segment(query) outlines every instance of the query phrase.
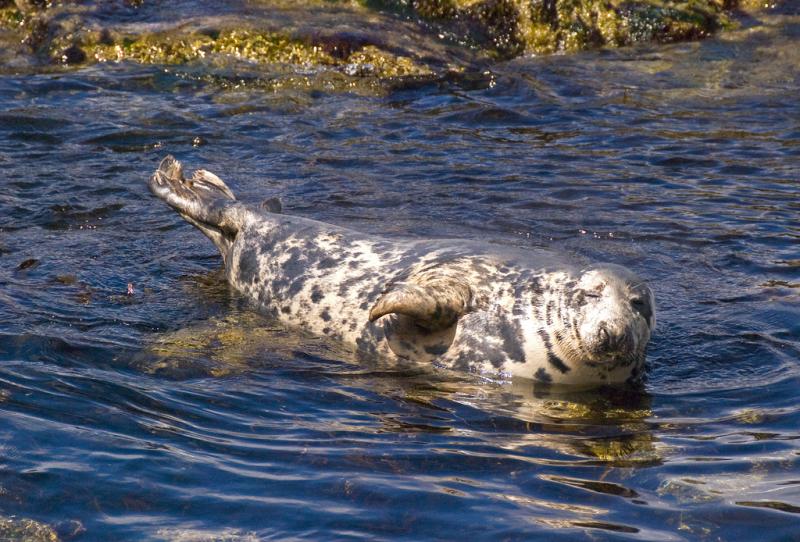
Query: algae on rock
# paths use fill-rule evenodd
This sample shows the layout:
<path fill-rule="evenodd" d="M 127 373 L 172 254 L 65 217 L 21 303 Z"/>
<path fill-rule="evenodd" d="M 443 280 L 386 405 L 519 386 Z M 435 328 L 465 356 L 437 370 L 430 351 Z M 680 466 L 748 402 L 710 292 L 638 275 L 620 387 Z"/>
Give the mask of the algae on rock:
<path fill-rule="evenodd" d="M 59 538 L 55 530 L 51 527 L 45 524 L 29 519 L 25 519 L 0 517 L 0 540 L 10 540 L 32 542 L 58 542 Z"/>
<path fill-rule="evenodd" d="M 118 2 L 41 2 L 29 0 L 0 0 L 0 69 L 55 70 L 94 63 L 127 61 L 148 64 L 185 65 L 203 80 L 224 80 L 226 75 L 262 88 L 302 87 L 336 91 L 377 91 L 407 82 L 440 80 L 456 74 L 484 73 L 492 60 L 507 59 L 523 54 L 558 53 L 605 46 L 620 46 L 649 41 L 669 42 L 703 37 L 732 24 L 727 10 L 753 0 L 337 0 L 251 0 L 246 11 L 231 4 L 220 4 L 220 14 L 186 16 L 159 11 L 154 3 L 127 0 L 120 9 Z M 128 10 L 119 18 L 119 9 Z"/>
<path fill-rule="evenodd" d="M 418 16 L 448 29 L 455 37 L 489 49 L 499 58 L 509 58 L 525 53 L 551 53 L 584 49 L 601 46 L 620 46 L 647 41 L 669 42 L 703 37 L 731 24 L 725 8 L 730 8 L 734 2 L 723 0 L 382 0 L 376 4 L 413 13 Z M 375 0 L 366 0 L 367 5 L 375 5 Z"/>
<path fill-rule="evenodd" d="M 277 33 L 248 30 L 233 30 L 227 29 L 208 35 L 196 33 L 185 35 L 174 32 L 112 38 L 101 39 L 98 35 L 81 45 L 89 57 L 101 62 L 130 60 L 143 63 L 158 64 L 181 64 L 222 55 L 228 55 L 236 59 L 259 64 L 289 64 L 310 67 L 337 68 L 349 75 L 364 74 L 382 77 L 423 76 L 432 75 L 432 69 L 407 57 L 394 54 L 371 45 L 356 48 L 347 54 L 332 54 L 323 45 Z"/>
<path fill-rule="evenodd" d="M 380 15 L 356 5 L 334 10 L 328 5 L 317 6 L 316 20 L 305 20 L 303 4 L 286 7 L 279 2 L 264 2 L 260 11 L 168 19 L 154 23 L 125 22 L 109 23 L 102 4 L 57 4 L 41 10 L 21 10 L 13 3 L 0 1 L 0 51 L 0 65 L 49 71 L 101 62 L 130 62 L 186 67 L 206 81 L 224 80 L 226 76 L 264 88 L 302 87 L 336 91 L 366 91 L 371 93 L 407 80 L 431 80 L 459 71 L 480 54 L 440 43 L 412 23 L 398 21 L 394 16 Z"/>

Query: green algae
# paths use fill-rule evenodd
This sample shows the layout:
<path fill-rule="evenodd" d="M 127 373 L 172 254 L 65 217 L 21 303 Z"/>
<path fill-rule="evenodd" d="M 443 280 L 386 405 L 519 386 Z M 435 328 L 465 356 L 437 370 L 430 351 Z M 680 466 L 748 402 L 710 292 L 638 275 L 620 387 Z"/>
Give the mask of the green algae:
<path fill-rule="evenodd" d="M 9 6 L 0 7 L 0 28 L 11 29 L 19 28 L 23 23 L 25 19 L 24 14 L 12 4 Z"/>
<path fill-rule="evenodd" d="M 224 86 L 237 86 L 245 80 L 259 88 L 279 89 L 300 88 L 333 91 L 362 91 L 373 93 L 404 79 L 431 79 L 461 68 L 438 62 L 436 55 L 427 54 L 427 62 L 393 43 L 384 47 L 381 36 L 372 39 L 333 30 L 302 30 L 292 27 L 282 29 L 268 18 L 260 21 L 252 17 L 221 19 L 179 20 L 173 24 L 108 26 L 97 22 L 91 23 L 94 11 L 65 4 L 21 11 L 14 2 L 0 0 L 0 48 L 28 58 L 28 65 L 50 70 L 63 66 L 78 66 L 107 62 L 132 62 L 158 65 L 209 68 L 207 75 Z M 371 13 L 361 8 L 354 8 L 363 16 Z M 239 82 L 232 82 L 240 72 L 244 75 Z"/>
<path fill-rule="evenodd" d="M 523 54 L 551 54 L 600 47 L 619 47 L 641 42 L 669 42 L 701 38 L 733 25 L 729 10 L 756 0 L 305 0 L 300 4 L 283 0 L 253 0 L 262 14 L 180 19 L 147 25 L 134 23 L 109 26 L 99 14 L 103 4 L 46 3 L 45 8 L 34 2 L 23 3 L 0 0 L 0 45 L 2 62 L 50 71 L 102 62 L 129 62 L 169 66 L 185 66 L 195 79 L 204 77 L 226 87 L 254 86 L 261 89 L 295 89 L 379 93 L 399 84 L 433 81 L 470 72 L 485 73 L 487 61 L 508 59 Z M 351 21 L 359 23 L 357 31 L 347 29 Z"/>
<path fill-rule="evenodd" d="M 230 55 L 238 59 L 259 63 L 274 63 L 328 65 L 333 64 L 333 59 L 319 48 L 289 38 L 280 34 L 243 30 L 228 30 L 219 32 L 217 36 L 198 34 L 182 35 L 176 32 L 117 37 L 117 38 L 94 36 L 82 45 L 88 56 L 100 62 L 128 60 L 148 64 L 183 64 L 208 58 L 217 55 Z"/>
<path fill-rule="evenodd" d="M 0 540 L 10 540 L 30 542 L 58 542 L 59 538 L 56 532 L 49 526 L 30 519 L 23 519 L 0 517 Z"/>
<path fill-rule="evenodd" d="M 338 68 L 348 75 L 369 75 L 383 78 L 388 77 L 423 76 L 433 74 L 430 68 L 408 57 L 394 54 L 371 45 L 363 46 L 343 56 L 330 54 L 324 46 L 305 40 L 292 38 L 278 33 L 246 30 L 223 30 L 213 35 L 196 34 L 186 35 L 168 33 L 112 38 L 96 35 L 81 45 L 88 56 L 99 62 L 120 61 L 128 60 L 148 64 L 184 64 L 205 59 L 223 61 L 218 57 L 226 56 L 239 60 L 260 64 L 289 64 L 309 67 Z"/>
<path fill-rule="evenodd" d="M 572 51 L 605 46 L 623 46 L 646 41 L 668 42 L 701 38 L 731 25 L 731 19 L 725 8 L 733 7 L 734 2 L 718 0 L 544 0 L 387 0 L 381 3 L 386 6 L 413 12 L 420 17 L 454 29 L 453 33 L 478 46 L 488 48 L 499 58 L 509 58 L 525 53 L 541 54 Z"/>

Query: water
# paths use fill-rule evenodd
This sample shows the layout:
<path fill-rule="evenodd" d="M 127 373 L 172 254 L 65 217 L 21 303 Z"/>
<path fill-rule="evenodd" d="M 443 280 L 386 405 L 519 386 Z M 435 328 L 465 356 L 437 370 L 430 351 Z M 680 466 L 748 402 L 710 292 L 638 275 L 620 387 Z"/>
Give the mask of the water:
<path fill-rule="evenodd" d="M 765 16 L 766 23 L 705 42 L 562 57 L 526 58 L 495 66 L 490 75 L 374 96 L 221 87 L 153 66 L 102 65 L 71 72 L 0 77 L 0 516 L 33 519 L 52 526 L 63 540 L 449 539 L 466 536 L 478 540 L 800 540 L 800 158 L 800 17 L 787 13 Z M 547 246 L 583 257 L 625 264 L 650 280 L 660 306 L 645 391 L 546 393 L 522 382 L 491 383 L 465 375 L 353 365 L 330 344 L 258 317 L 225 286 L 213 245 L 148 193 L 144 181 L 166 153 L 221 174 L 244 202 L 281 195 L 286 211 L 389 236 L 478 238 L 516 246 Z"/>

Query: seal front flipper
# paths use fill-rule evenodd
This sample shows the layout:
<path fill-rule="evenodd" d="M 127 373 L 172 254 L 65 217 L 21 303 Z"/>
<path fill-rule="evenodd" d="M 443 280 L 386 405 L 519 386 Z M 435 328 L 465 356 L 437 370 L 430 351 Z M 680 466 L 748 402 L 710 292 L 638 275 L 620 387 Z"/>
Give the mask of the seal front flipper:
<path fill-rule="evenodd" d="M 205 170 L 198 170 L 189 178 L 185 177 L 181 163 L 172 156 L 167 156 L 161 162 L 158 168 L 148 181 L 151 192 L 172 207 L 185 219 L 199 229 L 212 240 L 226 260 L 233 240 L 240 229 L 246 212 L 242 206 L 237 203 L 234 194 L 219 177 Z"/>
<path fill-rule="evenodd" d="M 385 315 L 394 313 L 411 317 L 418 326 L 433 331 L 443 330 L 450 327 L 463 315 L 468 312 L 472 296 L 471 288 L 466 283 L 451 277 L 427 279 L 423 285 L 412 282 L 399 282 L 391 285 L 378 300 L 370 311 L 369 320 L 373 322 Z"/>

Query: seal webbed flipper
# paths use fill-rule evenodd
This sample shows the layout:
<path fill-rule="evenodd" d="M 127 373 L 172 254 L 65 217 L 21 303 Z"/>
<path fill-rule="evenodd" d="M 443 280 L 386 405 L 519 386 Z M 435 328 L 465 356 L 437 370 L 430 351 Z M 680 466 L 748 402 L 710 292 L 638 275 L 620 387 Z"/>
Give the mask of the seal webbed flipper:
<path fill-rule="evenodd" d="M 218 176 L 204 169 L 200 169 L 195 171 L 192 177 L 189 181 L 190 185 L 199 188 L 210 190 L 214 188 L 218 189 L 227 197 L 231 200 L 237 200 L 232 192 Z"/>
<path fill-rule="evenodd" d="M 443 330 L 455 324 L 459 317 L 468 312 L 472 294 L 470 287 L 463 282 L 450 278 L 429 280 L 424 284 L 405 282 L 395 283 L 380 297 L 369 313 L 369 320 L 372 322 L 385 315 L 393 313 L 407 316 L 413 319 L 417 325 L 431 331 Z"/>
<path fill-rule="evenodd" d="M 155 174 L 162 176 L 167 179 L 176 180 L 183 180 L 184 178 L 182 164 L 172 156 L 168 154 L 161 162 Z"/>
<path fill-rule="evenodd" d="M 151 192 L 172 207 L 185 219 L 199 229 L 213 241 L 225 258 L 234 238 L 238 232 L 244 215 L 233 193 L 219 177 L 206 170 L 197 170 L 188 179 L 184 174 L 182 164 L 172 156 L 167 156 L 161 162 L 158 168 L 148 181 Z"/>

